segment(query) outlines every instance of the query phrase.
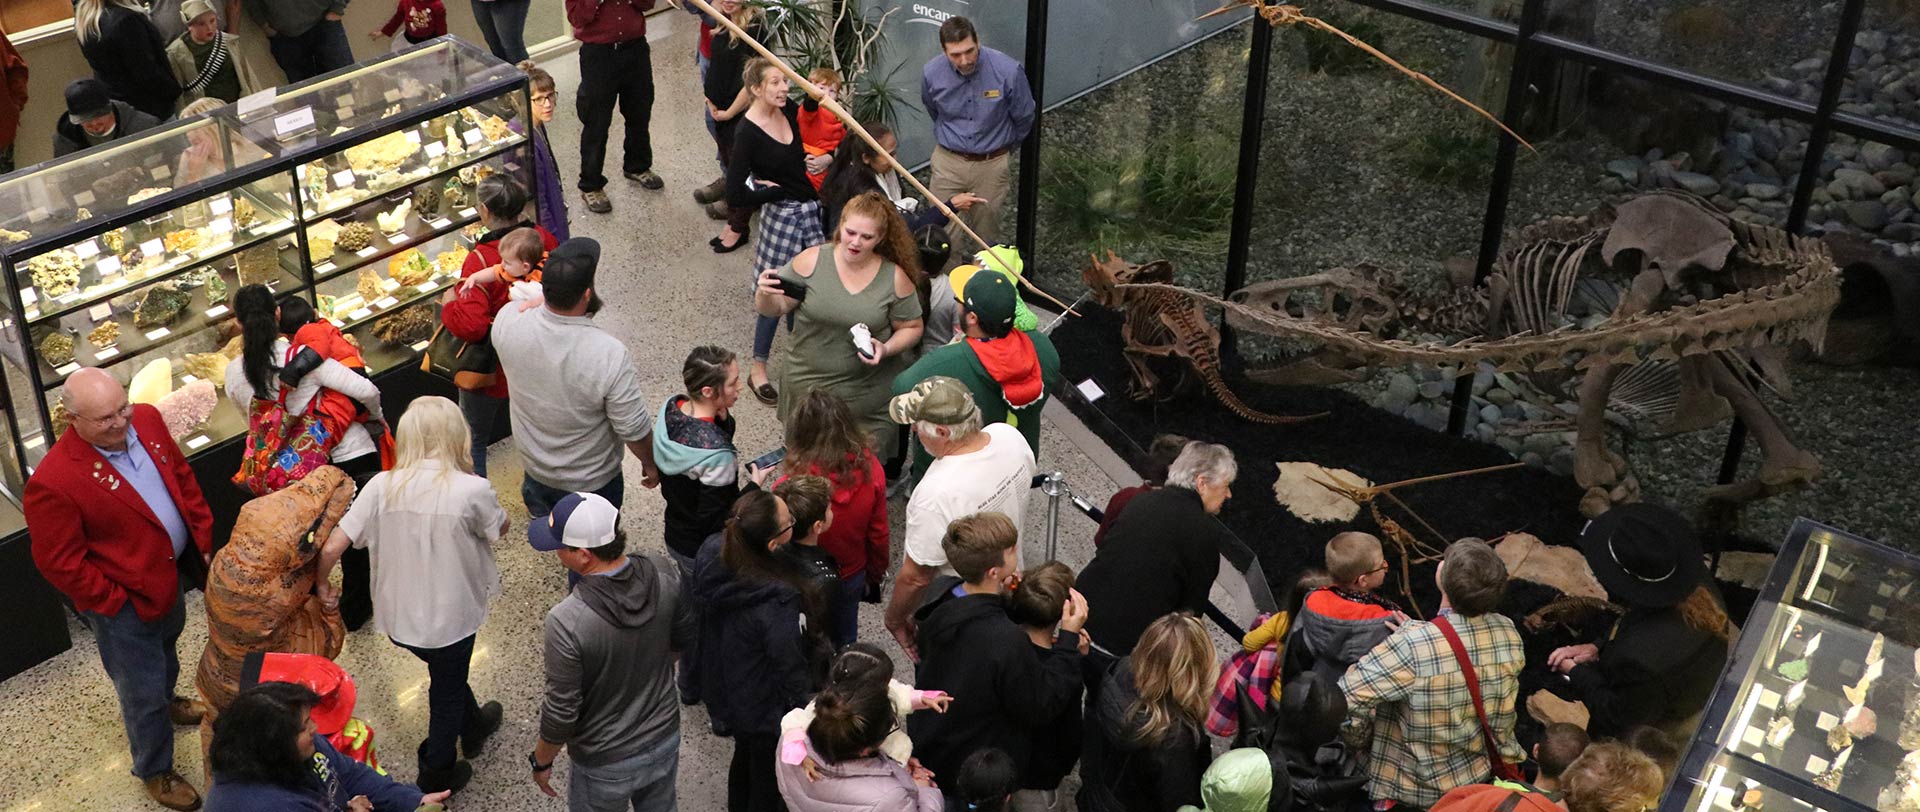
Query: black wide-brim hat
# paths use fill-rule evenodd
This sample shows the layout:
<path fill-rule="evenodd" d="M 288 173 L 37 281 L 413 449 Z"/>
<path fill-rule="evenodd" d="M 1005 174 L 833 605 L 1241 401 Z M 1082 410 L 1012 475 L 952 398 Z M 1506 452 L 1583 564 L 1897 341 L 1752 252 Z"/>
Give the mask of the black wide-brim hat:
<path fill-rule="evenodd" d="M 1667 608 L 1682 602 L 1708 576 L 1699 541 L 1687 519 L 1669 508 L 1647 503 L 1631 503 L 1617 506 L 1588 523 L 1580 538 L 1580 546 L 1597 579 L 1615 603 L 1653 608 Z"/>

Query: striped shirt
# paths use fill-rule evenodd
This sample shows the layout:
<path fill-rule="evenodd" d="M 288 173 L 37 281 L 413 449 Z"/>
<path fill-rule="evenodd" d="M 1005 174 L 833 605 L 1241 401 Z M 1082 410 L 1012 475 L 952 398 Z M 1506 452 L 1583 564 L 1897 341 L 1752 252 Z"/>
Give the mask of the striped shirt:
<path fill-rule="evenodd" d="M 1339 682 L 1348 703 L 1348 716 L 1342 728 L 1348 743 L 1365 750 L 1368 797 L 1375 800 L 1391 799 L 1422 808 L 1430 807 L 1452 788 L 1487 781 L 1491 770 L 1475 710 L 1464 676 L 1444 636 L 1430 622 L 1410 621 L 1358 661 Z M 1509 619 L 1495 612 L 1471 618 L 1450 614 L 1449 620 L 1461 637 L 1479 678 L 1486 711 L 1506 762 L 1517 764 L 1526 758 L 1514 735 L 1520 674 L 1525 660 L 1522 640 Z"/>

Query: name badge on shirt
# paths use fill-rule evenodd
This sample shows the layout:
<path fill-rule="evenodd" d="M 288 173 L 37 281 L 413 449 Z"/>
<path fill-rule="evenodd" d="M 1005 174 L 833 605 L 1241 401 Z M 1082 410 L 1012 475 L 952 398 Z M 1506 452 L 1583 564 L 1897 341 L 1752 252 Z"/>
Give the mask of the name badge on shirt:
<path fill-rule="evenodd" d="M 1001 91 L 997 89 L 989 89 L 984 92 L 984 97 L 988 99 L 998 99 L 1001 95 Z"/>

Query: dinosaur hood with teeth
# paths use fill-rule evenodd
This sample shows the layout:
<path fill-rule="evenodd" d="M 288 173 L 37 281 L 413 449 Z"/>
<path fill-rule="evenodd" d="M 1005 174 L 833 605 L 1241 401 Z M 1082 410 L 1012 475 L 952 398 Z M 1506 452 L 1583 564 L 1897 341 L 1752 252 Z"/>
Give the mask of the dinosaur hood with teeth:
<path fill-rule="evenodd" d="M 208 721 L 237 694 L 244 657 L 251 652 L 278 652 L 338 656 L 346 633 L 337 609 L 325 608 L 315 593 L 321 547 L 350 505 L 355 491 L 351 479 L 337 467 L 323 466 L 282 491 L 253 499 L 241 507 L 230 541 L 213 556 L 206 589 L 209 638 L 197 671 L 196 684 L 209 707 Z"/>

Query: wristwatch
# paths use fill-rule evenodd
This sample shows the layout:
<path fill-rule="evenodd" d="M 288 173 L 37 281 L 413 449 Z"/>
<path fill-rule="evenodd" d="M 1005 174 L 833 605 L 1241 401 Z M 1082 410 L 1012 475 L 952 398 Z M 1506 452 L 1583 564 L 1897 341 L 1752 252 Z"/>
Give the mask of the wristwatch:
<path fill-rule="evenodd" d="M 553 768 L 553 762 L 543 764 L 537 759 L 537 755 L 533 752 L 528 752 L 527 761 L 532 772 L 536 773 L 548 771 Z"/>

